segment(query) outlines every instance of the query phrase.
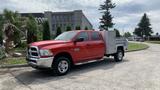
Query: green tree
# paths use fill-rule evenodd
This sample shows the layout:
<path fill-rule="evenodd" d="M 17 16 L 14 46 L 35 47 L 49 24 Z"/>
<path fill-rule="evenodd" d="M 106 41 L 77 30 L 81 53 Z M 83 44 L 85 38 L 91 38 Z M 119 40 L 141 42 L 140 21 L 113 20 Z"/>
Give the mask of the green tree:
<path fill-rule="evenodd" d="M 5 20 L 8 21 L 13 24 L 17 23 L 19 21 L 17 21 L 19 17 L 19 15 L 17 11 L 15 12 L 5 9 L 4 8 L 3 15 Z"/>
<path fill-rule="evenodd" d="M 116 37 L 120 37 L 121 36 L 119 30 L 115 29 L 113 30 L 116 31 Z"/>
<path fill-rule="evenodd" d="M 43 24 L 43 40 L 50 40 L 51 37 L 50 34 L 49 24 L 48 21 L 45 21 Z"/>
<path fill-rule="evenodd" d="M 38 31 L 37 36 L 37 40 L 39 41 L 43 40 L 43 22 L 42 24 L 38 24 L 38 26 L 37 33 Z"/>
<path fill-rule="evenodd" d="M 77 30 L 81 30 L 81 27 L 80 26 L 76 26 L 75 30 L 76 29 Z"/>
<path fill-rule="evenodd" d="M 151 26 L 150 20 L 147 15 L 146 12 L 141 19 L 139 25 L 138 23 L 138 28 L 135 29 L 134 34 L 136 34 L 136 35 L 141 37 L 145 36 L 146 37 L 151 36 L 151 35 L 153 32 Z"/>
<path fill-rule="evenodd" d="M 113 18 L 111 14 L 110 10 L 116 7 L 115 3 L 111 3 L 113 2 L 110 0 L 105 0 L 104 4 L 102 5 L 100 5 L 100 9 L 98 10 L 101 10 L 103 14 L 102 17 L 101 19 L 100 17 L 100 27 L 99 28 L 101 29 L 108 30 L 108 29 L 113 27 L 114 23 L 112 21 Z"/>
<path fill-rule="evenodd" d="M 13 47 L 12 42 L 13 40 L 13 42 L 16 47 L 20 45 L 21 43 L 21 39 L 24 33 L 21 31 L 22 29 L 25 25 L 25 23 L 22 23 L 26 21 L 22 20 L 21 19 L 21 18 L 17 11 L 15 12 L 5 9 L 4 9 L 3 13 L 0 18 L 1 18 L 0 23 L 0 29 L 1 29 L 0 31 L 1 33 L 2 34 L 6 37 L 5 40 L 5 49 L 6 53 L 10 54 L 13 52 L 10 53 L 10 49 L 14 48 Z M 2 33 L 2 27 L 4 31 Z M 0 36 L 3 36 L 1 35 Z M 2 40 L 2 37 L 1 38 Z"/>
<path fill-rule="evenodd" d="M 66 31 L 71 31 L 71 27 L 69 26 L 67 26 Z"/>
<path fill-rule="evenodd" d="M 127 37 L 131 37 L 131 33 L 129 32 L 125 32 L 124 35 L 124 37 L 129 38 Z"/>
<path fill-rule="evenodd" d="M 3 43 L 2 31 L 1 29 L 0 31 L 0 45 L 4 44 Z"/>
<path fill-rule="evenodd" d="M 3 25 L 3 19 L 1 15 L 0 18 L 0 43 L 2 46 L 3 42 L 3 31 L 2 33 Z"/>
<path fill-rule="evenodd" d="M 137 28 L 136 27 L 133 33 L 133 34 L 139 36 L 143 36 L 141 34 L 141 30 Z"/>
<path fill-rule="evenodd" d="M 88 30 L 88 27 L 86 25 L 85 30 Z"/>
<path fill-rule="evenodd" d="M 27 44 L 37 41 L 37 27 L 38 29 L 37 24 L 33 16 L 31 15 L 29 15 L 27 22 L 27 28 L 26 26 L 27 30 Z"/>
<path fill-rule="evenodd" d="M 4 18 L 3 16 L 4 20 L 4 23 L 2 24 L 8 24 L 8 26 L 14 28 L 14 33 L 13 37 L 8 37 L 13 39 L 11 40 L 13 40 L 15 45 L 17 45 L 21 44 L 21 38 L 23 35 L 21 34 L 23 34 L 21 30 L 21 28 L 22 28 L 24 24 L 22 22 L 20 18 L 21 18 L 17 11 L 15 12 L 5 9 L 4 8 L 3 14 Z M 9 24 L 10 22 L 10 26 Z"/>
<path fill-rule="evenodd" d="M 61 28 L 62 27 L 58 27 L 57 30 L 56 36 L 60 35 L 62 33 Z"/>

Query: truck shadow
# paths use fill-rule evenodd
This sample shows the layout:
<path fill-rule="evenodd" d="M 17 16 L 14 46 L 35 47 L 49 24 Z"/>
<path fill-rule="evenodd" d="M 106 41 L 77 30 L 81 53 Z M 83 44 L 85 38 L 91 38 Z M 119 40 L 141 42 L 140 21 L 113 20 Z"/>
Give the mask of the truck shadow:
<path fill-rule="evenodd" d="M 107 60 L 100 61 L 87 64 L 76 66 L 73 68 L 72 69 L 67 75 L 61 76 L 52 76 L 54 75 L 50 72 L 52 71 L 39 71 L 37 70 L 25 71 L 19 74 L 15 73 L 15 75 L 13 70 L 13 73 L 12 73 L 17 80 L 21 82 L 20 83 L 27 85 L 34 84 L 39 84 L 49 82 L 58 81 L 58 82 L 62 80 L 63 81 L 65 79 L 75 79 L 80 77 L 77 77 L 83 75 L 81 74 L 85 75 L 83 74 L 88 73 L 92 71 L 101 70 L 108 70 L 114 67 L 115 65 L 120 64 L 127 62 L 128 62 L 128 60 L 124 60 L 121 62 L 116 62 L 112 59 L 104 58 L 107 59 Z"/>

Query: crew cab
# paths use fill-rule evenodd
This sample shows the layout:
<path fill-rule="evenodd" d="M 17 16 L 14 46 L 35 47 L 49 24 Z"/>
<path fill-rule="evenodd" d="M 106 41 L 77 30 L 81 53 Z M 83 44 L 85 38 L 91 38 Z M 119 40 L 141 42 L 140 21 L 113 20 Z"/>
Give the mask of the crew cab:
<path fill-rule="evenodd" d="M 28 46 L 26 59 L 27 59 L 29 65 L 37 69 L 46 68 L 50 68 L 53 72 L 54 73 L 58 75 L 63 75 L 67 74 L 70 69 L 72 65 L 77 65 L 82 64 L 93 61 L 102 59 L 105 56 L 114 56 L 115 61 L 122 61 L 124 55 L 125 49 L 127 49 L 128 44 L 125 38 L 116 38 L 116 34 L 115 31 L 102 31 L 84 30 L 74 30 L 76 31 L 71 31 L 65 32 L 60 35 L 53 40 L 43 41 L 36 42 L 32 43 Z"/>

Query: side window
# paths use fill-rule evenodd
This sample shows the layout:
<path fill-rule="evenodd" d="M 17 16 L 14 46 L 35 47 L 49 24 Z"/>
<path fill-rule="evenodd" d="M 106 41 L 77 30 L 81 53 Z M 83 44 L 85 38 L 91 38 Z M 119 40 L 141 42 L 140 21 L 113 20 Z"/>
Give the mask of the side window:
<path fill-rule="evenodd" d="M 91 40 L 101 40 L 100 37 L 99 33 L 97 32 L 92 32 L 91 35 Z"/>
<path fill-rule="evenodd" d="M 84 42 L 85 41 L 89 40 L 89 37 L 87 32 L 82 32 L 76 37 L 79 38 L 81 37 L 84 38 Z"/>

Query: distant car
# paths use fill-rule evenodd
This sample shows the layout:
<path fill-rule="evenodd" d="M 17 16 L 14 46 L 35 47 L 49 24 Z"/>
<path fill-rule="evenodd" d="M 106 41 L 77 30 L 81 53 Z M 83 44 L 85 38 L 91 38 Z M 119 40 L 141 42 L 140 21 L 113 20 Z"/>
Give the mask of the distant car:
<path fill-rule="evenodd" d="M 128 37 L 127 40 L 130 41 L 134 41 L 134 38 L 130 37 Z"/>
<path fill-rule="evenodd" d="M 146 40 L 142 39 L 139 39 L 140 42 L 144 42 Z"/>

